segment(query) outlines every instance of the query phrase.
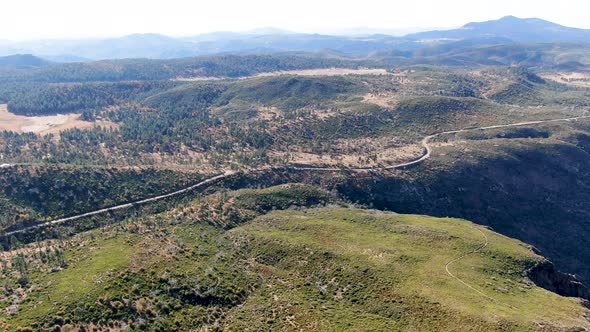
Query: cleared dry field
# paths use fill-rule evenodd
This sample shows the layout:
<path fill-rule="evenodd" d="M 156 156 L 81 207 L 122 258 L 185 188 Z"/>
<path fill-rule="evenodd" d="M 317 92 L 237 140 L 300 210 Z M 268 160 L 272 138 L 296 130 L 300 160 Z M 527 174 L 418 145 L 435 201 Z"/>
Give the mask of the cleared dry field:
<path fill-rule="evenodd" d="M 334 147 L 334 153 L 317 154 L 301 149 L 295 149 L 287 152 L 283 151 L 271 151 L 270 156 L 283 158 L 287 156 L 290 163 L 319 166 L 369 167 L 377 167 L 400 163 L 415 159 L 423 154 L 424 150 L 420 144 L 412 144 L 410 145 L 400 144 L 395 137 L 381 137 L 376 139 L 372 138 L 348 139 L 335 141 Z"/>
<path fill-rule="evenodd" d="M 322 69 L 310 69 L 302 70 L 282 71 L 263 73 L 257 74 L 256 77 L 264 77 L 273 76 L 288 75 L 311 76 L 330 76 L 353 75 L 388 75 L 389 73 L 384 69 L 377 69 L 361 68 L 357 69 L 337 68 L 326 68 Z"/>
<path fill-rule="evenodd" d="M 8 112 L 7 105 L 3 104 L 0 107 L 0 130 L 14 131 L 19 133 L 30 132 L 44 135 L 45 134 L 57 134 L 62 130 L 74 128 L 87 129 L 91 128 L 95 125 L 112 127 L 114 124 L 106 121 L 90 122 L 80 120 L 80 114 L 61 114 L 49 116 L 30 116 L 32 117 L 18 115 Z"/>
<path fill-rule="evenodd" d="M 590 73 L 585 73 L 573 72 L 569 73 L 561 72 L 551 73 L 542 74 L 541 77 L 562 83 L 577 86 L 586 87 L 590 87 Z"/>
<path fill-rule="evenodd" d="M 271 77 L 285 75 L 312 76 L 331 76 L 354 75 L 392 75 L 385 69 L 379 69 L 361 68 L 357 69 L 339 68 L 325 68 L 323 69 L 317 69 L 295 70 L 270 72 L 262 73 L 252 76 L 241 77 L 240 79 L 245 79 L 255 77 Z M 193 77 L 178 77 L 172 80 L 177 81 L 203 81 L 224 79 L 224 77 L 212 77 L 197 76 Z"/>

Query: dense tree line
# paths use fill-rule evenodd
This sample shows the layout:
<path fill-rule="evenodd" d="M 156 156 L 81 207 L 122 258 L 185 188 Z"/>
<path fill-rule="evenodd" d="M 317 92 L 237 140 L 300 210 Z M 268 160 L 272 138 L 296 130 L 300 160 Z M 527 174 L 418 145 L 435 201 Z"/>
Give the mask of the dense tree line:
<path fill-rule="evenodd" d="M 293 78 L 276 77 L 235 84 L 228 83 L 208 84 L 190 84 L 166 80 L 152 81 L 91 82 L 83 83 L 48 83 L 32 81 L 20 82 L 7 82 L 0 85 L 0 103 L 7 103 L 11 112 L 24 115 L 38 115 L 77 112 L 85 112 L 86 119 L 92 119 L 94 111 L 129 99 L 142 100 L 154 95 L 145 102 L 158 108 L 185 107 L 196 108 L 201 106 L 203 101 L 212 102 L 214 98 L 218 104 L 225 104 L 236 99 L 245 102 L 258 102 L 290 109 L 295 109 L 328 99 L 338 94 L 344 94 L 357 90 L 361 87 L 342 77 L 314 78 L 291 77 Z M 239 57 L 227 57 L 231 59 L 238 59 L 242 64 L 253 62 L 248 70 L 257 70 L 254 63 L 258 63 L 259 69 L 265 68 L 269 70 L 285 68 L 289 69 L 302 67 L 304 63 L 285 63 L 283 58 L 273 58 L 259 62 L 255 59 L 246 60 Z M 172 89 L 185 84 L 186 88 Z M 90 64 L 72 64 L 76 66 L 84 66 Z M 216 61 L 212 68 L 220 65 Z M 163 78 L 155 75 L 151 78 Z M 132 79 L 133 75 L 125 77 Z M 224 66 L 229 64 L 222 62 Z"/>
<path fill-rule="evenodd" d="M 87 120 L 91 120 L 93 112 L 108 106 L 114 105 L 123 101 L 133 99 L 139 99 L 146 95 L 174 87 L 179 84 L 168 81 L 146 81 L 144 82 L 135 82 L 62 84 L 26 83 L 13 85 L 9 84 L 0 87 L 0 101 L 7 103 L 10 112 L 22 115 L 39 115 L 76 112 L 80 113 L 86 111 Z"/>
<path fill-rule="evenodd" d="M 163 60 L 137 59 L 113 60 L 84 63 L 77 63 L 59 64 L 25 70 L 5 69 L 0 70 L 0 82 L 4 83 L 11 82 L 83 82 L 106 81 L 149 80 L 166 80 L 178 77 L 205 77 L 209 76 L 224 77 L 242 77 L 264 72 L 287 70 L 339 67 L 355 68 L 359 66 L 366 66 L 372 64 L 358 61 L 294 56 L 270 55 L 248 55 L 242 56 L 230 55 Z"/>

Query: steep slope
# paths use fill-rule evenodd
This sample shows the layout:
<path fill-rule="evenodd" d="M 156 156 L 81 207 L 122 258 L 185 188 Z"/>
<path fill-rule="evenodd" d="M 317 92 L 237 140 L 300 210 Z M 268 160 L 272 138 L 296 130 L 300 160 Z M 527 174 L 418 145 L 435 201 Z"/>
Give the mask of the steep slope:
<path fill-rule="evenodd" d="M 481 224 L 491 226 L 494 230 L 532 244 L 555 262 L 559 270 L 579 274 L 584 280 L 590 280 L 590 250 L 583 244 L 590 235 L 589 212 L 585 204 L 590 196 L 590 173 L 586 134 L 579 133 L 574 136 L 559 140 L 554 136 L 556 128 L 540 127 L 460 137 L 456 140 L 435 145 L 431 159 L 418 168 L 394 175 L 381 178 L 376 182 L 374 178 L 349 180 L 341 189 L 353 200 L 404 213 L 425 213 L 431 215 L 467 218 Z"/>

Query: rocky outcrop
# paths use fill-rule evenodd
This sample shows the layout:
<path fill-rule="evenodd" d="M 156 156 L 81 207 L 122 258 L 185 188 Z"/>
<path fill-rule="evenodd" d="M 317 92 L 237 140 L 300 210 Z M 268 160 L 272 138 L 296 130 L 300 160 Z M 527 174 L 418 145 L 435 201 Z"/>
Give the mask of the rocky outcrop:
<path fill-rule="evenodd" d="M 560 272 L 555 269 L 554 265 L 550 261 L 544 260 L 527 271 L 528 277 L 538 286 L 563 296 L 584 298 L 586 300 L 590 300 L 590 289 L 585 285 L 574 275 Z"/>

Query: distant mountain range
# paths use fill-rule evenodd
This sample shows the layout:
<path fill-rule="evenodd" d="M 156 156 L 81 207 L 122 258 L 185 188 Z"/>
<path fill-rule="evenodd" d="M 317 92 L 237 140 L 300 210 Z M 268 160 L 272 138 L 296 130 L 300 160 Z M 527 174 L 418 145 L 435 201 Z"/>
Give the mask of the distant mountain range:
<path fill-rule="evenodd" d="M 298 33 L 272 28 L 264 28 L 244 33 L 228 32 L 216 32 L 189 37 L 177 38 L 156 34 L 137 34 L 116 38 L 80 40 L 48 40 L 28 42 L 0 42 L 0 55 L 31 54 L 56 62 L 80 62 L 104 59 L 139 58 L 165 59 L 226 53 L 241 54 L 265 54 L 309 52 L 329 57 L 368 57 L 377 54 L 391 53 L 408 54 L 419 49 L 445 46 L 469 45 L 473 46 L 518 43 L 590 43 L 590 30 L 571 28 L 536 18 L 522 19 L 510 16 L 498 20 L 467 24 L 457 29 L 420 32 L 398 37 L 384 34 L 340 36 Z"/>
<path fill-rule="evenodd" d="M 512 16 L 507 16 L 498 20 L 475 23 L 470 23 L 458 29 L 442 31 L 430 31 L 407 35 L 406 38 L 421 40 L 427 39 L 448 39 L 459 40 L 489 38 L 503 38 L 513 42 L 524 43 L 553 43 L 557 42 L 590 43 L 590 30 L 566 27 L 555 23 L 536 18 L 522 19 Z"/>

